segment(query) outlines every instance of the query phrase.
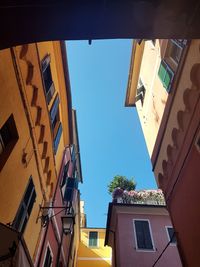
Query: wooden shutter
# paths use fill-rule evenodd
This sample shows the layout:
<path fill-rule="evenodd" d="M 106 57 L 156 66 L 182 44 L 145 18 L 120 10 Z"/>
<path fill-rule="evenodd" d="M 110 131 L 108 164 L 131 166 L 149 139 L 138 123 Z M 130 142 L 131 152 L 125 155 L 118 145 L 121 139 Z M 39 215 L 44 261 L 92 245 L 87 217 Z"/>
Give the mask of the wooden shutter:
<path fill-rule="evenodd" d="M 148 221 L 143 221 L 143 228 L 145 239 L 145 243 L 146 249 L 153 249 L 153 247 L 151 237 L 149 226 L 149 225 Z"/>
<path fill-rule="evenodd" d="M 62 133 L 62 126 L 61 121 L 58 128 L 58 130 L 54 139 L 54 153 L 56 154 L 60 140 Z"/>
<path fill-rule="evenodd" d="M 67 182 L 64 195 L 64 201 L 71 202 L 73 201 L 75 194 L 74 196 L 75 192 L 76 188 L 77 190 L 77 179 L 69 177 L 67 178 Z"/>
<path fill-rule="evenodd" d="M 42 69 L 42 73 L 44 84 L 47 103 L 49 104 L 55 92 L 55 89 L 54 84 L 52 78 L 51 70 L 50 65 L 50 55 L 46 55 L 44 59 L 43 59 L 41 63 Z"/>
<path fill-rule="evenodd" d="M 60 99 L 59 101 L 59 96 L 57 95 L 55 99 L 53 104 L 52 105 L 50 112 L 51 121 L 53 122 L 55 118 L 58 111 L 59 105 Z"/>
<path fill-rule="evenodd" d="M 159 68 L 158 75 L 164 87 L 169 93 L 171 86 L 171 85 L 173 78 L 174 74 L 173 72 L 170 68 L 166 63 L 164 60 L 162 60 Z"/>
<path fill-rule="evenodd" d="M 153 247 L 150 232 L 149 225 L 148 221 L 135 221 L 135 229 L 136 233 L 137 245 L 138 249 L 153 249 Z"/>
<path fill-rule="evenodd" d="M 30 216 L 34 203 L 36 198 L 36 194 L 35 189 L 32 178 L 30 178 L 30 180 L 26 190 L 24 196 L 17 213 L 16 217 L 14 221 L 13 227 L 17 230 L 23 233 L 24 230 Z"/>
<path fill-rule="evenodd" d="M 63 187 L 66 183 L 68 175 L 68 171 L 70 163 L 70 161 L 68 161 L 65 165 L 64 167 L 62 180 L 61 181 L 61 187 Z"/>

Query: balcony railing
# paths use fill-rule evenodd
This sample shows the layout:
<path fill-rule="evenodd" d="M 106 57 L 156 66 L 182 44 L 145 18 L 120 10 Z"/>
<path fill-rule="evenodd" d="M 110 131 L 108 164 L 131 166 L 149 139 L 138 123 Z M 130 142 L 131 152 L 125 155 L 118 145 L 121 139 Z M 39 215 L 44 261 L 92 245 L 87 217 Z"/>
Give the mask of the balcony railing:
<path fill-rule="evenodd" d="M 113 201 L 114 203 L 131 204 L 150 205 L 166 205 L 163 193 L 162 192 L 160 189 L 156 190 L 147 190 L 133 191 L 135 190 L 127 191 L 120 188 L 116 188 L 113 192 Z"/>
<path fill-rule="evenodd" d="M 119 198 L 113 199 L 113 202 L 118 203 L 127 204 L 131 204 L 148 205 L 166 205 L 165 200 L 163 199 L 143 199 L 139 200 L 135 199 L 122 198 L 123 197 Z"/>

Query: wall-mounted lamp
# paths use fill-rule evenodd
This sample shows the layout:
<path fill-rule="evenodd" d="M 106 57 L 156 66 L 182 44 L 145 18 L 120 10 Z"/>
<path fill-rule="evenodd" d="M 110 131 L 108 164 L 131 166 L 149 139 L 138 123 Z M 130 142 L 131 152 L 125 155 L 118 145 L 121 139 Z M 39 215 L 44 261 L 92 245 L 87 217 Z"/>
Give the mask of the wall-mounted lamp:
<path fill-rule="evenodd" d="M 51 219 L 53 217 L 54 217 L 63 212 L 65 214 L 62 214 L 61 219 L 63 228 L 63 232 L 67 235 L 67 234 L 71 234 L 73 231 L 73 227 L 75 223 L 75 218 L 73 208 L 68 206 L 65 207 L 61 206 L 53 207 L 55 206 L 43 206 L 45 207 L 40 206 L 40 209 L 39 214 L 41 211 L 42 215 L 40 216 L 38 216 L 36 223 L 38 220 L 39 219 L 41 219 L 41 223 L 42 227 L 46 227 Z M 58 213 L 52 214 L 52 209 L 59 209 Z"/>
<path fill-rule="evenodd" d="M 73 227 L 75 223 L 75 219 L 74 215 L 70 214 L 66 214 L 68 215 L 61 217 L 63 229 L 64 234 L 71 234 L 73 231 Z"/>

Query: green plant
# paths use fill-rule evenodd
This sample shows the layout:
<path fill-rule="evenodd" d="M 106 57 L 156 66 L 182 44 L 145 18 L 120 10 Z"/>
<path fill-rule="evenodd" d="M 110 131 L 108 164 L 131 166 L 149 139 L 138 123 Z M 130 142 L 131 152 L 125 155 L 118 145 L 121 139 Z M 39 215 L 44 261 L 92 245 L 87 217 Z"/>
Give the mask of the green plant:
<path fill-rule="evenodd" d="M 134 190 L 136 186 L 136 183 L 133 178 L 129 179 L 128 180 L 125 176 L 117 175 L 116 176 L 115 175 L 113 179 L 108 185 L 108 193 L 111 194 L 112 194 L 115 189 L 119 187 L 120 188 L 124 190 L 131 191 L 129 190 Z"/>

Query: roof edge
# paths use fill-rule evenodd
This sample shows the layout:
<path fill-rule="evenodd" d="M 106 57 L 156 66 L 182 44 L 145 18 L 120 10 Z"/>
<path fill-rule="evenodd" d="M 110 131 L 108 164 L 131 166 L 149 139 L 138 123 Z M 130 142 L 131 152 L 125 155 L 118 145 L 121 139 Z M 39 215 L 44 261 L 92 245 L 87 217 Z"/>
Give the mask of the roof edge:
<path fill-rule="evenodd" d="M 70 144 L 73 144 L 73 130 L 72 113 L 72 102 L 71 89 L 69 73 L 68 63 L 67 56 L 67 52 L 66 48 L 65 41 L 60 41 L 60 45 L 62 58 L 64 73 L 65 82 L 66 86 L 66 89 L 68 108 L 69 132 L 69 136 Z"/>

